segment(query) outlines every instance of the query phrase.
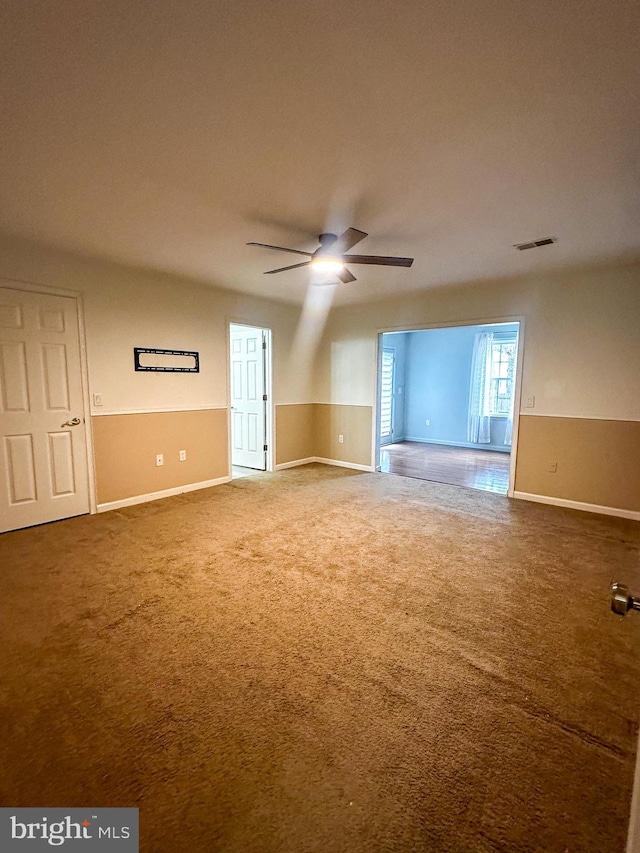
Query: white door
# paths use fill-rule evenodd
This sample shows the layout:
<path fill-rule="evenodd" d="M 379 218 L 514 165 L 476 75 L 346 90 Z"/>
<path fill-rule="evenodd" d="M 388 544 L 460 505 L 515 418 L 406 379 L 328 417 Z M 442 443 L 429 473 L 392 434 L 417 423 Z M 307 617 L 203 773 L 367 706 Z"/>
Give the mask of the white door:
<path fill-rule="evenodd" d="M 0 288 L 0 489 L 0 531 L 12 530 L 89 512 L 89 493 L 77 308 L 75 299 Z"/>
<path fill-rule="evenodd" d="M 266 464 L 265 438 L 266 434 L 266 397 L 265 392 L 266 334 L 263 329 L 234 325 L 230 326 L 231 399 L 232 465 L 265 470 Z"/>

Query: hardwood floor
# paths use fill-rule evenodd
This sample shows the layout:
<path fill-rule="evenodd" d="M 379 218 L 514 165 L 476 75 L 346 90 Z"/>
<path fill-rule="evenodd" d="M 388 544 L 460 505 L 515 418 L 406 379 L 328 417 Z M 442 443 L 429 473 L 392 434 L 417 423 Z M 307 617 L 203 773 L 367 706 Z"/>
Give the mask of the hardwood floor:
<path fill-rule="evenodd" d="M 501 494 L 507 494 L 509 479 L 510 454 L 494 451 L 480 450 L 417 442 L 401 442 L 382 446 L 380 453 L 381 472 L 473 488 Z"/>

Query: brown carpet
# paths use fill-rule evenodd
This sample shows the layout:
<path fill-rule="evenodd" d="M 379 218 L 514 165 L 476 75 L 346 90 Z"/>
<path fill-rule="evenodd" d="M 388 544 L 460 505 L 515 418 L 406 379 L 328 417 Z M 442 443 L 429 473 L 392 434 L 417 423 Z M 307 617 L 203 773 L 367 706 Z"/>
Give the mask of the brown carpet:
<path fill-rule="evenodd" d="M 0 536 L 2 627 L 0 805 L 139 806 L 143 851 L 263 851 L 345 853 L 380 851 L 540 851 L 618 853 L 624 849 L 640 706 L 640 617 L 617 618 L 608 610 L 608 586 L 613 577 L 640 588 L 640 525 L 421 481 L 311 465 L 98 516 L 78 518 Z"/>

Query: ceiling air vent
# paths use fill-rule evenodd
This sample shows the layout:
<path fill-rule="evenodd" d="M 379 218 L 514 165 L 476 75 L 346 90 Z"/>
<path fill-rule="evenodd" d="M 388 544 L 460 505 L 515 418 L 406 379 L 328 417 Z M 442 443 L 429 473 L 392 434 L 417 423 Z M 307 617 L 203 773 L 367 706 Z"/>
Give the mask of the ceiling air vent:
<path fill-rule="evenodd" d="M 537 240 L 518 244 L 514 244 L 514 248 L 520 251 L 548 245 L 555 243 L 558 239 L 554 237 L 548 237 L 541 239 Z"/>

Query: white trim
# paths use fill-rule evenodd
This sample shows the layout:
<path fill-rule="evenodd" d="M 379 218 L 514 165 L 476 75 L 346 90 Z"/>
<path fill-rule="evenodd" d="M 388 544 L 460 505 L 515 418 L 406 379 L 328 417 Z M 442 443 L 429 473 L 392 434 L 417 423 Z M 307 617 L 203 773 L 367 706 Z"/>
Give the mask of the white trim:
<path fill-rule="evenodd" d="M 125 507 L 153 501 L 189 492 L 212 487 L 227 483 L 231 481 L 231 477 L 227 476 L 171 488 L 166 490 L 139 495 L 124 499 L 101 504 L 97 505 L 97 512 L 100 513 Z"/>
<path fill-rule="evenodd" d="M 91 410 L 91 416 L 95 417 L 113 415 L 129 415 L 153 413 L 169 413 L 199 411 L 211 411 L 227 409 L 227 405 L 221 405 L 217 406 L 199 406 L 150 408 L 131 410 L 117 410 L 113 409 L 105 410 Z"/>
<path fill-rule="evenodd" d="M 316 457 L 314 461 L 319 463 L 338 467 L 342 467 L 365 472 L 375 472 L 375 468 L 370 465 L 364 465 L 325 458 Z"/>
<path fill-rule="evenodd" d="M 435 323 L 418 325 L 413 324 L 394 327 L 379 327 L 375 330 L 378 334 L 410 332 L 452 327 L 496 325 L 504 325 L 517 323 L 521 324 L 520 331 L 522 331 L 522 325 L 525 319 L 524 315 L 513 315 L 507 318 L 479 319 L 440 321 Z"/>
<path fill-rule="evenodd" d="M 359 464 L 319 457 L 310 457 L 306 458 L 278 464 L 275 470 L 281 470 L 308 464 L 315 463 L 347 468 L 365 472 L 373 472 L 376 470 L 371 466 L 363 465 Z"/>
<path fill-rule="evenodd" d="M 85 322 L 84 315 L 84 294 L 79 294 L 75 298 L 77 309 L 77 317 L 81 370 L 81 376 L 83 399 L 83 416 L 87 462 L 87 468 L 90 510 L 90 514 L 97 514 L 97 491 L 94 448 L 93 443 L 93 432 L 91 426 L 91 420 L 90 393 Z"/>
<path fill-rule="evenodd" d="M 83 292 L 79 290 L 72 290 L 25 280 L 0 277 L 0 286 L 6 287 L 17 290 L 70 297 L 77 298 L 81 296 Z M 7 281 L 9 284 L 2 284 Z"/>
<path fill-rule="evenodd" d="M 563 414 L 539 412 L 535 412 L 525 408 L 520 413 L 521 416 L 543 417 L 558 419 L 572 419 L 595 420 L 616 421 L 636 423 L 640 423 L 640 418 L 626 417 L 619 416 L 591 415 Z"/>
<path fill-rule="evenodd" d="M 594 504 L 547 496 L 514 491 L 513 498 L 589 512 L 619 517 L 636 521 L 640 521 L 640 511 L 629 510 L 620 508 L 596 505 Z"/>
<path fill-rule="evenodd" d="M 360 401 L 361 402 L 337 401 L 316 401 L 315 405 L 322 405 L 341 406 L 352 407 L 373 408 L 373 404 Z"/>
<path fill-rule="evenodd" d="M 520 424 L 520 416 L 522 405 L 522 393 L 525 347 L 526 320 L 523 315 L 518 321 L 518 337 L 516 371 L 513 402 L 512 433 L 510 449 L 510 465 L 507 497 L 512 498 L 514 494 L 515 488 L 517 461 L 517 453 Z"/>
<path fill-rule="evenodd" d="M 410 441 L 418 443 L 433 444 L 479 450 L 489 450 L 493 452 L 498 452 L 507 454 L 511 454 L 511 445 L 479 444 L 480 443 L 461 442 L 433 439 L 416 438 L 405 435 L 404 441 Z M 400 441 L 394 439 L 393 443 Z"/>
<path fill-rule="evenodd" d="M 275 470 L 282 470 L 290 468 L 313 463 L 317 462 L 317 457 L 307 457 L 309 458 L 300 459 L 278 464 L 275 466 Z"/>
<path fill-rule="evenodd" d="M 312 401 L 290 402 L 281 402 L 275 401 L 274 406 L 278 407 L 283 406 L 289 406 L 310 405 L 314 405 L 318 404 L 318 401 Z"/>

